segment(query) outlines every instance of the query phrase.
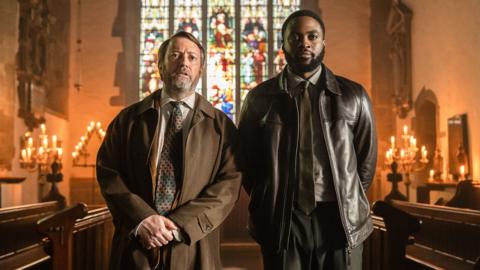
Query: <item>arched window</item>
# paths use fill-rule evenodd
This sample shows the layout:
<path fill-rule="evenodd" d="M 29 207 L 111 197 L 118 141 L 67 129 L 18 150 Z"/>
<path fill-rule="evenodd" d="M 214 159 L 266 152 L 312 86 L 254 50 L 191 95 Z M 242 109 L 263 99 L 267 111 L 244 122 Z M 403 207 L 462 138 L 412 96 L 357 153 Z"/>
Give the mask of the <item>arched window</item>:
<path fill-rule="evenodd" d="M 291 12 L 300 8 L 300 0 L 158 0 L 142 0 L 141 13 L 141 19 L 139 81 L 140 100 L 162 86 L 156 66 L 156 54 L 161 43 L 172 34 L 181 30 L 190 32 L 200 40 L 206 49 L 207 60 L 206 67 L 201 80 L 197 87 L 197 91 L 202 94 L 216 107 L 223 111 L 234 120 L 238 117 L 237 113 L 247 92 L 259 83 L 276 74 L 283 68 L 285 62 L 281 48 L 281 27 L 284 20 Z"/>

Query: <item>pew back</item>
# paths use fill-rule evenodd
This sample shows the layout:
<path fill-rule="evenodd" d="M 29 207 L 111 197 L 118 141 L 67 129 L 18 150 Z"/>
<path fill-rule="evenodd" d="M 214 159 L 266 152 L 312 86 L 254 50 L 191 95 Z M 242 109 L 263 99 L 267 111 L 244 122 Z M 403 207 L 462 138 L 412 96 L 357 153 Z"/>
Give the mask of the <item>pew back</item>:
<path fill-rule="evenodd" d="M 415 234 L 415 244 L 407 247 L 407 258 L 422 264 L 441 269 L 472 269 L 480 256 L 480 211 L 425 204 L 394 201 L 392 205 L 422 220 L 421 230 Z"/>
<path fill-rule="evenodd" d="M 52 214 L 60 210 L 62 206 L 57 202 L 46 202 L 36 204 L 19 206 L 0 209 L 0 269 L 14 269 L 28 265 L 31 267 L 38 265 L 47 264 L 50 257 L 44 250 L 45 240 L 45 236 L 40 235 L 36 230 L 37 222 L 39 219 Z"/>

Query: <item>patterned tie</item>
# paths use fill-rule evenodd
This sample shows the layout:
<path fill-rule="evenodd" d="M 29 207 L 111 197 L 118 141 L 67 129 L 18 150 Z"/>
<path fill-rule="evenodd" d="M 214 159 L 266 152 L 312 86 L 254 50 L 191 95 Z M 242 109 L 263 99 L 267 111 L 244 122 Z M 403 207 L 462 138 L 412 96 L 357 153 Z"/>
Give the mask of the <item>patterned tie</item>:
<path fill-rule="evenodd" d="M 164 142 L 159 161 L 159 171 L 157 180 L 157 184 L 155 202 L 156 207 L 159 214 L 164 215 L 171 209 L 173 201 L 174 201 L 178 182 L 180 182 L 182 162 L 182 113 L 180 107 L 180 102 L 171 102 L 173 109 L 164 134 Z"/>
<path fill-rule="evenodd" d="M 313 174 L 313 152 L 312 129 L 312 114 L 311 103 L 308 89 L 309 85 L 308 81 L 303 81 L 298 87 L 296 99 L 299 104 L 300 112 L 300 121 L 299 125 L 300 130 L 299 155 L 299 174 L 298 183 L 297 206 L 298 208 L 308 215 L 315 209 L 314 179 Z"/>

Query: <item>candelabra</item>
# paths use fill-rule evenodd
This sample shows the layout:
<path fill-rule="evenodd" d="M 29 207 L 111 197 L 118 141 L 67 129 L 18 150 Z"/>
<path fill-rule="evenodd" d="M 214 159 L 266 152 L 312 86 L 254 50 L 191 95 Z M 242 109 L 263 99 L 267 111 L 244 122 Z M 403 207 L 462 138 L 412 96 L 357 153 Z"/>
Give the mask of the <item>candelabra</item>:
<path fill-rule="evenodd" d="M 406 187 L 407 199 L 409 198 L 409 187 L 411 183 L 410 177 L 412 172 L 423 170 L 428 162 L 426 146 L 422 146 L 420 150 L 420 157 L 418 156 L 417 139 L 412 135 L 408 133 L 408 127 L 404 125 L 402 135 L 401 137 L 403 142 L 397 147 L 395 136 L 391 136 L 390 141 L 391 145 L 386 154 L 385 164 L 391 168 L 393 174 L 397 174 L 397 166 L 401 167 L 399 171 L 405 175 L 405 179 L 404 183 Z M 398 182 L 402 181 L 402 177 L 392 177 L 392 188 L 394 188 Z"/>
<path fill-rule="evenodd" d="M 63 148 L 61 146 L 61 142 L 56 135 L 48 136 L 46 133 L 46 128 L 45 124 L 40 124 L 40 133 L 38 136 L 38 140 L 34 140 L 34 135 L 30 132 L 25 133 L 20 139 L 20 144 L 21 148 L 20 155 L 20 166 L 25 169 L 31 172 L 38 171 L 39 189 L 39 198 L 42 198 L 43 194 L 43 190 L 47 182 L 51 182 L 53 188 L 54 182 L 48 180 L 49 174 L 53 173 L 58 174 L 61 169 L 63 152 Z M 63 178 L 61 179 L 55 182 L 60 182 Z"/>

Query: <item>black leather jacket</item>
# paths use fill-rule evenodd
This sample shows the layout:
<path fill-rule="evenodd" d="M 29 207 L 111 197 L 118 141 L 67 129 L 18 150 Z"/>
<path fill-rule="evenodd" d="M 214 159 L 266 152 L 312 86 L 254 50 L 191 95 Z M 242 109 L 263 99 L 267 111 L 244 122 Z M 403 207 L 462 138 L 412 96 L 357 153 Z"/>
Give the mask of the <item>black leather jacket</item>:
<path fill-rule="evenodd" d="M 248 93 L 243 106 L 239 126 L 244 176 L 243 185 L 250 197 L 249 211 L 250 215 L 249 231 L 265 250 L 278 251 L 286 248 L 290 232 L 292 211 L 297 183 L 297 157 L 299 132 L 297 104 L 287 91 L 286 84 L 286 76 L 285 71 L 277 76 L 259 85 Z M 367 94 L 362 86 L 345 78 L 335 75 L 323 65 L 320 87 L 321 92 L 319 101 L 320 119 L 325 140 L 341 219 L 347 239 L 349 249 L 358 246 L 369 236 L 373 229 L 366 192 L 371 183 L 375 171 L 377 155 L 376 132 L 371 104 Z"/>

